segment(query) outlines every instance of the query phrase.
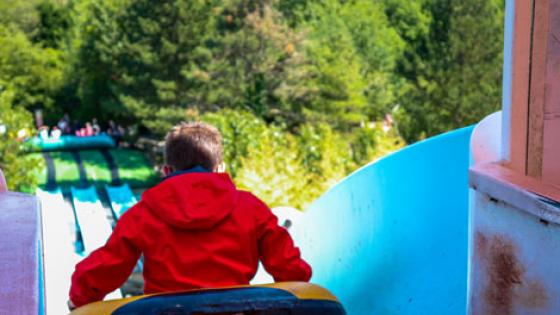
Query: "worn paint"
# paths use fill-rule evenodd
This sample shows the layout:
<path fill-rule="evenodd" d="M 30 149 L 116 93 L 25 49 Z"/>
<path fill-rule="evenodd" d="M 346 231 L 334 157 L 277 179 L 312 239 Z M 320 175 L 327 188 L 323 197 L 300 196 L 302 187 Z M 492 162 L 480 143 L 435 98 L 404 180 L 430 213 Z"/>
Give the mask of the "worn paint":
<path fill-rule="evenodd" d="M 560 314 L 560 302 L 557 298 L 559 291 L 558 283 L 560 272 L 556 267 L 556 262 L 560 257 L 560 226 L 555 222 L 543 223 L 539 217 L 502 199 L 491 198 L 480 188 L 473 195 L 473 202 L 471 206 L 471 240 L 473 244 L 469 257 L 471 261 L 469 269 L 469 314 L 489 315 Z M 515 200 L 516 192 L 511 191 L 513 198 L 508 200 Z"/>
<path fill-rule="evenodd" d="M 483 313 L 500 315 L 515 314 L 516 304 L 527 309 L 542 309 L 547 306 L 549 297 L 547 292 L 541 280 L 526 278 L 526 270 L 519 260 L 519 255 L 517 246 L 512 240 L 500 235 L 485 236 L 481 231 L 475 232 L 476 254 L 482 265 L 488 279 L 485 284 L 481 295 L 485 304 Z"/>
<path fill-rule="evenodd" d="M 495 139 L 499 134 L 491 132 L 492 127 L 499 129 L 496 124 L 481 123 L 474 131 L 472 135 L 490 135 L 473 137 L 471 144 L 475 165 L 470 169 L 469 180 L 471 191 L 469 226 L 468 315 L 529 315 L 560 314 L 560 302 L 558 298 L 560 291 L 560 270 L 556 267 L 560 257 L 560 188 L 531 176 L 486 157 L 495 155 L 499 141 Z"/>
<path fill-rule="evenodd" d="M 472 244 L 470 254 L 469 277 L 469 314 L 559 314 L 560 310 L 559 302 L 550 297 L 557 296 L 560 274 L 554 262 L 560 257 L 560 208 L 556 208 L 555 203 L 543 197 L 525 190 L 513 183 L 495 178 L 490 174 L 482 174 L 487 168 L 474 168 L 471 172 L 470 184 L 475 190 L 472 195 L 470 227 Z"/>
<path fill-rule="evenodd" d="M 516 249 L 511 241 L 507 240 L 500 236 L 493 236 L 489 241 L 489 247 L 480 249 L 479 255 L 485 265 L 485 272 L 489 275 L 489 280 L 483 292 L 483 297 L 487 306 L 487 313 L 492 314 L 511 314 L 513 308 L 514 290 L 516 286 L 522 284 L 522 277 L 524 270 L 517 260 L 516 253 Z"/>

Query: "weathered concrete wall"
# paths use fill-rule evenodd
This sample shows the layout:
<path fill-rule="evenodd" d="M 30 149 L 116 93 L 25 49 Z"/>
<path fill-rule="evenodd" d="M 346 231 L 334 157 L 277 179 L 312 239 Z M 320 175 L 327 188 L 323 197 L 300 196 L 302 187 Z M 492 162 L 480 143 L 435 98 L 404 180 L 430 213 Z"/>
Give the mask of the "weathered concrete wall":
<path fill-rule="evenodd" d="M 469 266 L 469 314 L 507 315 L 542 314 L 560 314 L 560 269 L 557 264 L 560 259 L 560 204 L 548 198 L 533 192 L 527 189 L 541 184 L 534 179 L 523 177 L 518 183 L 514 178 L 520 175 L 497 164 L 486 164 L 472 169 L 470 176 L 471 185 L 475 190 L 471 204 Z"/>

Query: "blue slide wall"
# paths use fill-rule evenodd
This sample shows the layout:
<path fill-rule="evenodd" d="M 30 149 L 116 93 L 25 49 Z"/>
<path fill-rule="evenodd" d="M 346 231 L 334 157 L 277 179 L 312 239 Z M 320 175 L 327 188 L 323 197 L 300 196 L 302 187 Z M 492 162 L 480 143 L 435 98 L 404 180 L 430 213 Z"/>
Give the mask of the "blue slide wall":
<path fill-rule="evenodd" d="M 328 288 L 341 300 L 349 315 L 374 314 L 431 314 L 464 315 L 466 308 L 469 143 L 472 128 L 464 128 L 420 142 L 364 167 L 348 177 L 311 205 L 299 223 L 302 228 L 294 236 L 304 256 L 314 268 L 313 282 Z"/>

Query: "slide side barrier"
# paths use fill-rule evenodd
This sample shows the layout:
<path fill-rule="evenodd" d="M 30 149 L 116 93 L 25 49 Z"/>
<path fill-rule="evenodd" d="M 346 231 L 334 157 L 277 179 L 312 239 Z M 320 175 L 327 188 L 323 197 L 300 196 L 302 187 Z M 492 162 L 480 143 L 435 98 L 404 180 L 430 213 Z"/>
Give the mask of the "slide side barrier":
<path fill-rule="evenodd" d="M 43 270 L 42 253 L 40 207 L 36 196 L 12 192 L 0 191 L 0 314 L 44 314 Z M 5 182 L 0 171 L 0 187 Z"/>

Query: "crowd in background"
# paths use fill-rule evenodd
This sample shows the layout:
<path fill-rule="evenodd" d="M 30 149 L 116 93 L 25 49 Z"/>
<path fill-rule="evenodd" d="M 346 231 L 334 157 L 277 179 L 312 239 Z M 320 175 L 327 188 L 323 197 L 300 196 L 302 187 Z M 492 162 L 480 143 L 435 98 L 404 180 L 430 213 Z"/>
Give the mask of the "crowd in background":
<path fill-rule="evenodd" d="M 77 120 L 71 120 L 69 114 L 65 114 L 58 122 L 56 126 L 52 126 L 52 128 L 46 125 L 43 125 L 38 128 L 39 132 L 39 137 L 44 140 L 58 140 L 63 135 L 73 135 L 79 137 L 87 137 L 96 136 L 102 134 L 106 134 L 110 136 L 118 143 L 126 133 L 125 128 L 111 120 L 107 124 L 107 128 L 103 129 L 96 118 L 92 118 L 91 122 L 87 121 L 84 125 Z"/>

